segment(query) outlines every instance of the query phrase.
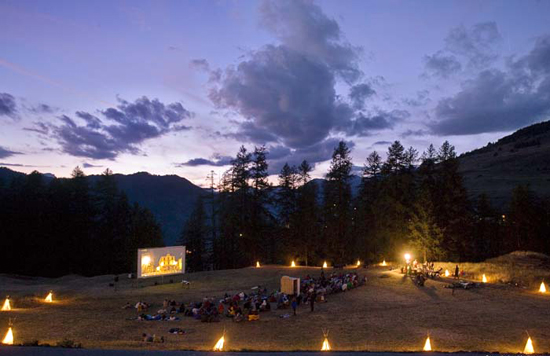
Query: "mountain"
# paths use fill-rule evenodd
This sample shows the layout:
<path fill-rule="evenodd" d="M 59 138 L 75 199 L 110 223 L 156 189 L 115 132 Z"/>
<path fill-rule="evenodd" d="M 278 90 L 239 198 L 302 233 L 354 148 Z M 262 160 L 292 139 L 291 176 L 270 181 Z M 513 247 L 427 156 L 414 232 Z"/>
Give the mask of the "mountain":
<path fill-rule="evenodd" d="M 464 154 L 459 157 L 460 171 L 464 178 L 465 185 L 471 197 L 476 197 L 482 193 L 486 193 L 496 207 L 505 208 L 511 197 L 512 190 L 519 184 L 528 184 L 537 195 L 550 197 L 550 121 L 546 121 L 523 128 L 508 136 L 502 138 L 494 143 L 490 143 L 484 147 Z"/>
<path fill-rule="evenodd" d="M 126 194 L 131 203 L 137 202 L 142 206 L 148 208 L 155 216 L 157 220 L 162 226 L 164 240 L 167 245 L 174 245 L 177 241 L 184 223 L 190 214 L 197 197 L 205 191 L 184 178 L 174 175 L 168 175 L 162 176 L 154 175 L 144 172 L 141 172 L 130 175 L 116 174 L 114 176 L 119 188 Z M 22 177 L 26 174 L 7 169 L 9 168 L 0 167 L 0 181 L 7 182 L 17 177 Z M 88 175 L 90 184 L 94 184 L 99 179 L 99 175 Z M 52 178 L 48 175 L 43 175 L 46 181 Z"/>

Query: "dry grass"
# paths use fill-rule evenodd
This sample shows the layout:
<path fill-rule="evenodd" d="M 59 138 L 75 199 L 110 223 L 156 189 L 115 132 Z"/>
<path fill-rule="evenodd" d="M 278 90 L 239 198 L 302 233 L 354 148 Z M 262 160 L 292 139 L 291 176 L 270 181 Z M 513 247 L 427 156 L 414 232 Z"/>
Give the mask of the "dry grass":
<path fill-rule="evenodd" d="M 301 306 L 298 316 L 285 319 L 277 317 L 289 310 L 277 311 L 261 314 L 261 321 L 236 324 L 225 318 L 221 323 L 206 324 L 186 317 L 176 322 L 141 322 L 127 319 L 137 316 L 135 311 L 120 309 L 128 301 L 134 303 L 140 299 L 155 303 L 153 310 L 157 310 L 165 297 L 190 302 L 206 296 L 221 296 L 225 292 L 249 291 L 252 286 L 261 285 L 275 290 L 282 275 L 303 276 L 307 273 L 317 275 L 321 270 L 314 268 L 290 268 L 279 266 L 267 266 L 260 269 L 253 268 L 190 274 L 184 277 L 193 283 L 191 289 L 184 289 L 178 283 L 137 288 L 128 280 L 122 280 L 118 292 L 106 286 L 113 278 L 109 276 L 85 278 L 71 276 L 53 280 L 43 279 L 21 280 L 0 276 L 1 293 L 12 295 L 17 311 L 0 314 L 0 332 L 4 334 L 8 316 L 17 317 L 14 330 L 17 342 L 36 340 L 53 344 L 65 338 L 73 339 L 87 348 L 136 348 L 210 350 L 226 328 L 227 347 L 232 350 L 320 350 L 323 339 L 322 328 L 330 328 L 330 345 L 336 350 L 413 351 L 421 349 L 427 333 L 431 335 L 433 349 L 440 351 L 496 351 L 513 353 L 523 349 L 527 329 L 533 338 L 537 352 L 550 352 L 550 331 L 548 327 L 550 295 L 538 295 L 535 291 L 490 284 L 470 291 L 458 290 L 452 295 L 450 290 L 445 288 L 445 281 L 428 281 L 424 288 L 417 287 L 407 278 L 387 268 L 377 267 L 368 270 L 369 279 L 366 286 L 346 293 L 330 296 L 328 303 L 317 305 L 313 314 Z M 141 332 L 166 336 L 166 344 L 145 344 L 140 341 Z M 40 301 L 51 288 L 58 300 L 50 306 Z M 170 327 L 181 327 L 189 333 L 181 336 L 167 334 Z M 488 268 L 481 265 L 476 268 Z"/>

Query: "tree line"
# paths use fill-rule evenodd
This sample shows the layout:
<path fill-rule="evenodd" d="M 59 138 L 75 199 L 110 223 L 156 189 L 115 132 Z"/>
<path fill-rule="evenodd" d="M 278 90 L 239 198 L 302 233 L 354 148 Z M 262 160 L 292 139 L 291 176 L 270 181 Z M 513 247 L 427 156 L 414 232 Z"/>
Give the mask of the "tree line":
<path fill-rule="evenodd" d="M 119 190 L 110 169 L 106 169 L 94 185 L 78 166 L 73 171 L 70 179 L 52 179 L 48 182 L 43 175 L 36 171 L 26 176 L 18 177 L 8 182 L 0 182 L 0 250 L 2 254 L 0 265 L 0 272 L 26 275 L 59 276 L 68 274 L 93 275 L 127 273 L 136 270 L 137 248 L 163 246 L 161 228 L 149 210 L 136 204 L 130 204 L 125 194 Z"/>
<path fill-rule="evenodd" d="M 340 142 L 333 152 L 330 167 L 324 181 L 311 181 L 312 166 L 306 161 L 297 166 L 284 165 L 279 173 L 277 186 L 268 183 L 268 153 L 265 147 L 257 147 L 250 153 L 243 145 L 232 162 L 230 169 L 225 172 L 218 187 L 218 193 L 199 197 L 192 214 L 183 228 L 180 242 L 186 245 L 191 253 L 188 257 L 188 269 L 193 270 L 237 268 L 254 265 L 257 260 L 263 263 L 288 264 L 292 260 L 305 265 L 319 265 L 326 260 L 333 264 L 350 264 L 358 260 L 368 263 L 399 259 L 407 251 L 412 251 L 419 260 L 479 261 L 517 250 L 531 250 L 550 253 L 550 200 L 537 197 L 527 186 L 519 186 L 513 191 L 509 206 L 502 211 L 493 207 L 487 195 L 469 198 L 458 169 L 459 163 L 454 146 L 447 142 L 437 149 L 431 144 L 421 155 L 414 147 L 405 148 L 398 140 L 388 147 L 385 160 L 376 150 L 369 155 L 361 171 L 360 183 L 355 188 L 351 152 L 345 142 Z"/>

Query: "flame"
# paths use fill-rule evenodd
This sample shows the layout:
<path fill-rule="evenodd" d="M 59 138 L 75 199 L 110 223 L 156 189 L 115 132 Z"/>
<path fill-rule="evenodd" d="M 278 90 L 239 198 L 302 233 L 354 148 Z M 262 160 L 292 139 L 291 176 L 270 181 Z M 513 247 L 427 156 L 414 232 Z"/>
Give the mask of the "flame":
<path fill-rule="evenodd" d="M 8 332 L 7 332 L 5 337 L 2 341 L 2 344 L 11 345 L 13 345 L 14 341 L 14 339 L 12 329 L 13 328 L 9 327 Z"/>
<path fill-rule="evenodd" d="M 325 338 L 322 345 L 321 351 L 330 351 L 331 349 L 330 345 L 328 341 L 328 339 L 326 336 Z"/>
<path fill-rule="evenodd" d="M 541 284 L 539 290 L 540 293 L 545 293 L 547 292 L 546 287 L 544 283 L 545 282 L 541 282 Z"/>
<path fill-rule="evenodd" d="M 432 351 L 431 343 L 430 338 L 429 336 L 428 336 L 425 343 L 423 350 L 424 351 Z"/>
<path fill-rule="evenodd" d="M 383 266 L 387 266 L 387 264 L 385 260 L 383 260 L 383 262 L 379 265 Z"/>
<path fill-rule="evenodd" d="M 449 277 L 450 275 L 449 269 L 448 271 L 446 268 L 445 273 L 445 275 L 444 273 L 445 277 Z"/>
<path fill-rule="evenodd" d="M 44 301 L 50 303 L 54 302 L 53 301 L 53 296 L 51 291 L 47 296 Z"/>
<path fill-rule="evenodd" d="M 4 311 L 10 311 L 11 309 L 10 301 L 9 298 L 6 298 L 1 310 Z"/>
<path fill-rule="evenodd" d="M 323 267 L 323 268 L 327 268 L 328 266 L 327 262 L 325 261 L 324 260 Z"/>
<path fill-rule="evenodd" d="M 482 278 L 482 282 L 485 283 L 487 283 L 487 278 L 485 274 L 483 274 Z"/>
<path fill-rule="evenodd" d="M 260 268 L 260 263 L 258 260 L 256 263 L 256 268 Z"/>
<path fill-rule="evenodd" d="M 523 353 L 526 354 L 533 354 L 535 353 L 531 338 L 529 337 L 526 343 Z"/>
<path fill-rule="evenodd" d="M 411 256 L 410 253 L 406 253 L 404 256 L 405 259 L 407 263 L 411 260 Z"/>
<path fill-rule="evenodd" d="M 224 342 L 225 340 L 223 335 L 218 341 L 215 346 L 214 345 L 213 351 L 223 351 Z"/>
<path fill-rule="evenodd" d="M 296 266 L 294 259 L 291 263 L 291 267 L 296 267 Z"/>
<path fill-rule="evenodd" d="M 356 264 L 356 265 L 358 268 L 361 264 L 362 263 L 358 260 Z"/>

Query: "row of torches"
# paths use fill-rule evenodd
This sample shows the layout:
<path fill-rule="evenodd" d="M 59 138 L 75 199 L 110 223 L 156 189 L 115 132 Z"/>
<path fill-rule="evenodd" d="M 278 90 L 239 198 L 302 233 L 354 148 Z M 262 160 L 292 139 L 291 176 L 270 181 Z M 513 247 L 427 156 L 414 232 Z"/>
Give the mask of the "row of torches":
<path fill-rule="evenodd" d="M 9 345 L 13 345 L 14 339 L 11 320 L 10 321 L 8 330 L 1 344 Z M 529 336 L 523 352 L 525 354 L 533 354 L 535 353 L 531 337 Z M 321 351 L 330 351 L 331 349 L 328 339 L 328 330 L 323 330 L 324 338 Z M 213 351 L 223 351 L 225 340 L 225 330 L 222 337 L 218 340 L 213 349 Z M 12 309 L 10 300 L 8 295 L 0 311 L 11 311 Z M 423 351 L 432 351 L 431 341 L 429 335 L 428 336 L 423 347 Z M 45 303 L 53 303 L 53 294 L 51 290 L 44 300 Z M 539 290 L 540 293 L 546 293 L 547 291 L 544 282 L 541 282 Z M 482 275 L 482 283 L 487 283 L 487 279 L 485 274 Z M 388 265 L 385 260 L 379 265 L 384 266 Z M 296 267 L 296 263 L 292 260 L 291 267 Z M 328 267 L 326 260 L 323 265 L 324 269 Z M 445 276 L 449 276 L 450 274 L 448 270 L 445 271 Z M 259 262 L 257 262 L 255 267 L 259 268 L 261 267 Z M 360 266 L 360 261 L 357 261 L 357 266 Z"/>
<path fill-rule="evenodd" d="M 12 323 L 10 318 L 8 330 L 4 338 L 3 338 L 1 343 L 5 345 L 13 345 L 14 343 L 14 336 L 12 328 Z M 12 310 L 11 301 L 8 295 L 5 300 L 1 309 L 1 311 L 10 311 Z M 44 302 L 49 303 L 53 303 L 53 294 L 51 290 L 48 295 L 44 298 Z"/>

